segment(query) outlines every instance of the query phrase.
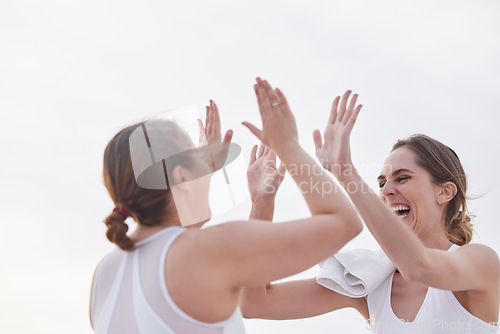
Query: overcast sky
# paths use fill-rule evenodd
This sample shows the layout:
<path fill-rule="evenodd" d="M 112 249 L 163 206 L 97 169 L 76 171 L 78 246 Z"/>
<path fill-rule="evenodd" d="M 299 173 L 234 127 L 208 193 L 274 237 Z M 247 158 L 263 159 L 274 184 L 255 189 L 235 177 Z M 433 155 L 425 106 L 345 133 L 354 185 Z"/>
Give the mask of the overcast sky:
<path fill-rule="evenodd" d="M 500 42 L 500 3 L 496 1 L 241 1 L 89 0 L 85 1 L 51 0 L 42 1 L 6 0 L 0 1 L 0 149 L 2 160 L 0 167 L 0 331 L 10 333 L 90 333 L 88 305 L 91 277 L 99 260 L 115 247 L 105 239 L 103 219 L 114 209 L 101 180 L 103 151 L 110 138 L 123 126 L 161 111 L 196 104 L 201 110 L 210 98 L 219 104 L 223 129 L 234 129 L 234 142 L 242 146 L 244 162 L 255 139 L 240 123 L 245 120 L 261 125 L 252 86 L 256 75 L 267 79 L 286 94 L 297 121 L 301 144 L 313 155 L 312 130 L 324 128 L 333 98 L 350 88 L 359 95 L 359 102 L 364 105 L 352 135 L 353 157 L 364 178 L 373 185 L 393 142 L 417 132 L 427 134 L 456 149 L 469 176 L 471 194 L 483 196 L 470 202 L 470 207 L 477 216 L 475 242 L 485 243 L 499 252 L 500 229 L 496 211 L 500 198 L 498 116 L 500 104 Z M 305 320 L 285 321 L 245 321 L 248 333 L 364 333 L 364 319 L 351 309 Z M 288 176 L 278 195 L 275 218 L 279 221 L 308 216 L 308 209 Z M 249 216 L 249 198 L 228 213 L 214 217 L 214 223 Z M 377 244 L 366 230 L 346 247 L 377 248 Z M 313 277 L 318 269 L 313 267 L 298 277 Z"/>

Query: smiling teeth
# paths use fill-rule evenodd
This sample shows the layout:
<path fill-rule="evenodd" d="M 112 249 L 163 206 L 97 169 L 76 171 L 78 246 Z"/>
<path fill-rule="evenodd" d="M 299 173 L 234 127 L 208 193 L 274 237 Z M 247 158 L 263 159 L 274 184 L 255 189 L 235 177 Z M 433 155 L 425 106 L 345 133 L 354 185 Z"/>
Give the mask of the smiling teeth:
<path fill-rule="evenodd" d="M 401 205 L 397 206 L 391 207 L 391 209 L 393 212 L 406 210 L 410 210 L 410 207 L 405 205 Z"/>

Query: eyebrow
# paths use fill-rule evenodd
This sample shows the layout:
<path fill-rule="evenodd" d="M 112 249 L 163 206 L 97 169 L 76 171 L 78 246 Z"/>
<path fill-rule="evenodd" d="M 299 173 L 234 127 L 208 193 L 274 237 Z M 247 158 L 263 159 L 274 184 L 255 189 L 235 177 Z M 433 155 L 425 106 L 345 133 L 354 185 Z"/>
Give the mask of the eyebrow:
<path fill-rule="evenodd" d="M 392 175 L 394 177 L 402 173 L 408 173 L 413 174 L 415 173 L 407 169 L 402 168 L 393 172 Z M 387 178 L 382 174 L 377 177 L 377 180 L 384 180 Z"/>

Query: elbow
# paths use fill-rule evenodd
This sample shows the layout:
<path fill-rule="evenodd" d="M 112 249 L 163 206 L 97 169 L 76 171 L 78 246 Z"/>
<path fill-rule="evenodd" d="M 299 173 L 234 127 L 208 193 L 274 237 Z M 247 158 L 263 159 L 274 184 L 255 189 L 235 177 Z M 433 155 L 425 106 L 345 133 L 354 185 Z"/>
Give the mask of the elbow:
<path fill-rule="evenodd" d="M 242 314 L 243 318 L 248 319 L 253 319 L 258 317 L 255 311 L 256 311 L 255 308 L 250 305 L 250 303 L 246 302 L 240 302 L 239 306 Z"/>
<path fill-rule="evenodd" d="M 363 228 L 363 223 L 359 216 L 357 216 L 355 220 L 354 227 L 353 226 L 354 232 L 353 230 L 354 235 L 353 238 L 357 236 L 362 232 Z"/>
<path fill-rule="evenodd" d="M 353 213 L 355 214 L 346 217 L 345 221 L 347 228 L 349 231 L 349 240 L 353 239 L 361 233 L 363 229 L 363 223 L 361 219 L 357 213 Z"/>
<path fill-rule="evenodd" d="M 425 284 L 427 283 L 430 271 L 430 266 L 428 261 L 425 255 L 424 256 L 420 256 L 413 262 L 408 264 L 403 268 L 398 268 L 401 274 L 406 281 L 417 283 Z"/>
<path fill-rule="evenodd" d="M 242 314 L 243 318 L 248 319 L 254 318 L 252 317 L 251 306 L 250 308 L 248 304 L 243 298 L 239 303 L 239 307 Z"/>
<path fill-rule="evenodd" d="M 258 308 L 255 301 L 250 296 L 246 296 L 246 292 L 242 292 L 241 295 L 239 303 L 239 307 L 242 314 L 243 318 L 248 319 L 253 319 L 258 317 L 257 310 L 258 312 Z"/>

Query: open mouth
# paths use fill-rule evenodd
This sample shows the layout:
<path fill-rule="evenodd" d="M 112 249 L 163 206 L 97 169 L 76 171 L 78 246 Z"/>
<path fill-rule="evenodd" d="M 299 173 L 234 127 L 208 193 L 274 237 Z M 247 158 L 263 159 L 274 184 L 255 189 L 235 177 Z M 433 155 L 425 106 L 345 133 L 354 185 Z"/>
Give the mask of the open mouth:
<path fill-rule="evenodd" d="M 399 205 L 391 207 L 391 210 L 398 216 L 402 218 L 406 218 L 408 215 L 410 211 L 410 207 L 406 205 Z"/>

